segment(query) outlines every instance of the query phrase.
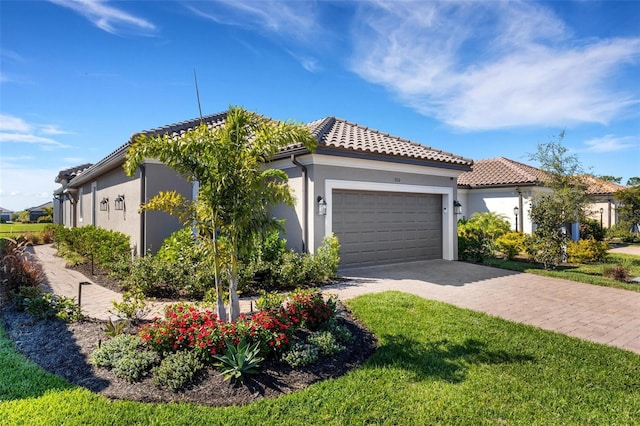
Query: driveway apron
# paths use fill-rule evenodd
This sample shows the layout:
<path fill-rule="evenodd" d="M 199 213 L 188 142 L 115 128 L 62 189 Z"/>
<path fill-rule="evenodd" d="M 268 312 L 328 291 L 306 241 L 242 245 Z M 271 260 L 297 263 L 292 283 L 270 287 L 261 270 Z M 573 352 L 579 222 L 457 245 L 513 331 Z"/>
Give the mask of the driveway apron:
<path fill-rule="evenodd" d="M 362 294 L 394 290 L 410 293 L 429 299 L 437 300 L 517 322 L 523 323 L 587 340 L 614 346 L 640 353 L 640 293 L 631 291 L 592 285 L 454 261 L 433 260 L 381 266 L 345 269 L 340 274 L 347 279 L 343 282 L 323 288 L 325 291 L 337 294 L 339 298 L 345 300 Z"/>

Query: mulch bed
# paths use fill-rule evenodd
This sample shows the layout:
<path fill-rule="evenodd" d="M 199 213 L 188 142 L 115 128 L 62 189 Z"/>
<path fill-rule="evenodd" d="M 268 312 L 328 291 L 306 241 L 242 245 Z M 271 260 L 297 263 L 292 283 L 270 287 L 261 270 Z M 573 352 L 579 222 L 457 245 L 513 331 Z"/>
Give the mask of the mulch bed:
<path fill-rule="evenodd" d="M 345 309 L 340 315 L 339 321 L 349 329 L 354 337 L 354 342 L 348 348 L 331 358 L 322 359 L 314 365 L 301 369 L 294 370 L 284 363 L 274 360 L 264 361 L 260 373 L 249 377 L 243 384 L 224 381 L 221 375 L 213 368 L 206 368 L 186 390 L 176 393 L 155 386 L 149 377 L 133 384 L 117 377 L 108 370 L 95 367 L 88 362 L 89 356 L 99 343 L 107 339 L 104 321 L 86 320 L 69 324 L 56 320 L 36 320 L 28 314 L 16 311 L 12 306 L 6 305 L 0 311 L 0 318 L 8 338 L 14 342 L 18 351 L 47 371 L 60 376 L 71 382 L 112 399 L 162 403 L 171 402 L 189 402 L 203 405 L 216 406 L 243 405 L 263 398 L 271 398 L 297 391 L 319 381 L 340 376 L 361 365 L 376 350 L 377 342 L 374 336 Z"/>

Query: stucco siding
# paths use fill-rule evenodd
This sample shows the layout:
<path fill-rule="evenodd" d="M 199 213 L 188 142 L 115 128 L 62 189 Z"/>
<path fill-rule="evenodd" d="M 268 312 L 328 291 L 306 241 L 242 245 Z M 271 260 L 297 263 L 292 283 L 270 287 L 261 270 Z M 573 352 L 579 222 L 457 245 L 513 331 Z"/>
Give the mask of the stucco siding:
<path fill-rule="evenodd" d="M 149 200 L 162 191 L 167 191 L 174 190 L 188 199 L 192 198 L 192 184 L 179 174 L 172 169 L 163 164 L 157 163 L 145 163 L 146 175 L 145 202 Z M 145 252 L 150 250 L 153 254 L 159 249 L 165 239 L 172 233 L 182 228 L 178 219 L 164 212 L 156 211 L 148 211 L 146 214 L 146 237 Z M 140 214 L 137 213 L 141 201 L 139 193 L 140 181 L 136 180 L 136 184 L 138 188 L 138 196 L 130 201 L 129 205 L 132 211 L 135 212 L 138 218 L 138 231 L 139 227 Z"/>

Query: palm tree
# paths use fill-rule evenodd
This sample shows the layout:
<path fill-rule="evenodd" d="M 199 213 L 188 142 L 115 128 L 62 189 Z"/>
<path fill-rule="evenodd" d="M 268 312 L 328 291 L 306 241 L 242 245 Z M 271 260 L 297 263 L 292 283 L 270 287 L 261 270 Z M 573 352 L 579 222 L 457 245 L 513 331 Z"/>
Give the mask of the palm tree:
<path fill-rule="evenodd" d="M 255 233 L 276 229 L 282 225 L 269 214 L 269 208 L 280 203 L 293 204 L 293 198 L 287 182 L 288 176 L 281 170 L 267 168 L 267 164 L 280 149 L 299 142 L 312 151 L 318 142 L 306 126 L 290 122 L 274 121 L 238 107 L 231 107 L 227 113 L 225 125 L 212 129 L 203 124 L 178 137 L 163 135 L 156 136 L 140 135 L 131 144 L 124 167 L 128 175 L 132 176 L 145 158 L 156 158 L 174 169 L 191 181 L 198 183 L 198 194 L 196 200 L 188 200 L 173 191 L 160 193 L 141 207 L 145 209 L 159 209 L 180 217 L 185 225 L 190 224 L 196 229 L 201 240 L 212 247 L 212 264 L 214 271 L 218 315 L 224 321 L 227 317 L 222 300 L 221 275 L 225 273 L 229 281 L 229 320 L 234 321 L 240 313 L 237 291 L 239 256 L 253 249 Z"/>

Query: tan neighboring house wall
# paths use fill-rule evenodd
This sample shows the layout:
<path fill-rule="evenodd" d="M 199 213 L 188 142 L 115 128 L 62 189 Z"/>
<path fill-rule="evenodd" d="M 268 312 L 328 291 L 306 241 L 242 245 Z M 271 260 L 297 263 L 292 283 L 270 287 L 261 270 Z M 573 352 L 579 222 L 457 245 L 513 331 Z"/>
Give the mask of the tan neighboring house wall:
<path fill-rule="evenodd" d="M 530 210 L 536 195 L 552 191 L 544 185 L 549 179 L 544 171 L 516 161 L 501 157 L 492 159 L 479 160 L 474 163 L 472 170 L 462 174 L 458 180 L 458 191 L 460 200 L 463 205 L 463 212 L 465 219 L 477 212 L 494 212 L 504 215 L 515 231 L 516 220 L 513 208 L 518 207 L 518 230 L 527 233 L 533 232 L 534 226 L 529 215 Z M 582 179 L 585 184 L 587 196 L 591 203 L 587 207 L 587 217 L 600 221 L 600 208 L 602 208 L 602 224 L 604 228 L 614 226 L 618 221 L 614 196 L 615 192 L 626 187 L 590 176 L 584 175 Z"/>

